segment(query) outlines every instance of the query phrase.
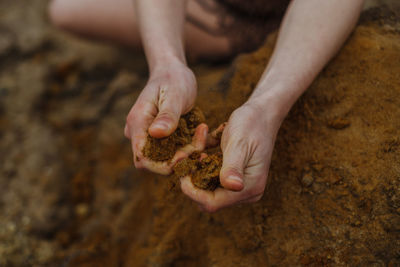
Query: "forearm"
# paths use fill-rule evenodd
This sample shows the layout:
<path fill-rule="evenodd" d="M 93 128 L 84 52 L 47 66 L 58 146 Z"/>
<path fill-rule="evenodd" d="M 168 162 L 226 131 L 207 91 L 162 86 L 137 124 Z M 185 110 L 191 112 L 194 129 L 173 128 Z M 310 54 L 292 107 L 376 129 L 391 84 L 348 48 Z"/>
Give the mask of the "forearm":
<path fill-rule="evenodd" d="M 150 72 L 151 72 L 159 66 L 162 65 L 166 65 L 172 61 L 179 61 L 183 63 L 186 63 L 184 52 L 183 37 L 183 32 L 186 0 L 134 0 L 141 34 L 142 41 L 149 66 Z"/>
<path fill-rule="evenodd" d="M 360 14 L 363 2 L 362 0 L 306 0 L 294 0 L 289 7 L 281 26 L 275 49 L 268 65 L 250 99 L 250 101 L 254 101 L 260 103 L 268 103 L 274 105 L 278 116 L 284 117 L 297 99 L 309 86 L 325 65 L 339 49 L 354 27 Z"/>

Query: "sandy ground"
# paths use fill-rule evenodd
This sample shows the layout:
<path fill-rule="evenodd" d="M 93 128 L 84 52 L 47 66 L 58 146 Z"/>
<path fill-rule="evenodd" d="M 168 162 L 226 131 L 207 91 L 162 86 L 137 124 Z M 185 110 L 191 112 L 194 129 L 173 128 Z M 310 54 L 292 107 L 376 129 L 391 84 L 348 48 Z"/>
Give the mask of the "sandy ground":
<path fill-rule="evenodd" d="M 47 0 L 22 1 L 2 0 L 0 7 L 0 266 L 52 265 L 62 263 L 66 265 L 188 266 L 319 265 L 399 266 L 400 262 L 400 226 L 399 105 L 399 20 L 375 23 L 379 26 L 364 26 L 359 29 L 343 51 L 296 106 L 280 133 L 271 171 L 269 190 L 263 200 L 254 205 L 229 209 L 213 216 L 198 212 L 193 204 L 170 186 L 166 178 L 135 170 L 132 165 L 129 142 L 122 137 L 125 117 L 146 80 L 147 72 L 144 55 L 108 45 L 84 41 L 59 32 L 48 25 L 45 13 Z M 231 111 L 240 104 L 251 91 L 243 82 L 250 84 L 254 80 L 236 80 L 240 88 L 224 83 L 216 84 L 229 66 L 199 65 L 193 66 L 199 82 L 199 103 L 213 127 L 225 120 Z M 235 81 L 239 72 L 249 69 L 254 70 L 254 75 L 244 75 L 256 80 L 271 51 L 270 43 L 254 55 L 237 61 L 223 81 Z M 226 92 L 232 101 L 221 106 L 221 97 L 227 97 Z M 294 151 L 303 151 L 302 157 L 293 157 Z M 389 1 L 392 7 L 399 5 L 397 1 Z M 383 1 L 370 1 L 369 6 Z M 345 129 L 336 129 L 339 122 Z"/>

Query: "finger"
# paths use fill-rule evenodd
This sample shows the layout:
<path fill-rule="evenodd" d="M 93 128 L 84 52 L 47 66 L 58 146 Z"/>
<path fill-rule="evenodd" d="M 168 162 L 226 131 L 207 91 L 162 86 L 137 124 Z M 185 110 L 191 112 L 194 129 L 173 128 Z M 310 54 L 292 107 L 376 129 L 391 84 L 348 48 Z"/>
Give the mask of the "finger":
<path fill-rule="evenodd" d="M 127 123 L 124 128 L 124 136 L 129 139 L 131 138 L 128 126 L 127 127 Z"/>
<path fill-rule="evenodd" d="M 214 198 L 213 193 L 214 192 L 202 190 L 198 188 L 197 188 L 192 184 L 190 176 L 186 176 L 180 179 L 182 192 L 194 201 L 198 203 L 201 207 L 205 208 L 208 212 L 213 212 L 217 211 L 219 207 L 213 203 Z"/>
<path fill-rule="evenodd" d="M 197 151 L 203 151 L 205 147 L 206 140 L 208 133 L 208 127 L 206 124 L 202 123 L 196 127 L 195 133 L 192 139 L 192 143 L 189 144 L 179 149 L 175 154 L 172 160 L 171 161 L 173 166 L 178 162 L 183 159 L 186 158 L 194 152 Z"/>
<path fill-rule="evenodd" d="M 145 159 L 143 154 L 142 149 L 143 148 L 145 143 L 141 140 L 145 140 L 147 137 L 147 135 L 143 134 L 136 133 L 136 135 L 133 135 L 131 139 L 131 143 L 133 154 L 133 159 L 135 167 L 139 169 L 145 168 L 145 166 L 143 164 L 144 159 Z"/>
<path fill-rule="evenodd" d="M 141 104 L 139 103 L 133 108 L 128 116 L 127 123 L 127 132 L 129 132 L 130 136 L 133 153 L 135 166 L 138 168 L 143 168 L 142 160 L 144 156 L 142 152 L 144 146 L 147 139 L 147 129 L 151 122 L 153 118 L 153 114 L 155 107 L 151 103 L 147 103 Z"/>
<path fill-rule="evenodd" d="M 252 197 L 251 197 L 247 199 L 240 201 L 240 203 L 254 203 L 258 201 L 262 198 L 263 195 L 257 195 Z"/>
<path fill-rule="evenodd" d="M 200 205 L 205 210 L 209 212 L 214 212 L 222 208 L 234 205 L 234 204 L 239 203 L 245 202 L 249 199 L 253 198 L 255 196 L 248 196 L 243 192 L 238 192 L 232 191 L 222 188 L 218 188 L 214 191 L 209 191 L 203 190 L 198 188 L 193 185 L 189 176 L 185 176 L 187 177 L 181 178 L 181 188 L 182 192 Z"/>
<path fill-rule="evenodd" d="M 144 168 L 158 174 L 165 175 L 170 175 L 172 172 L 173 171 L 171 163 L 167 162 L 157 162 L 150 160 L 146 158 L 144 158 L 140 161 L 140 165 Z"/>
<path fill-rule="evenodd" d="M 222 133 L 227 123 L 225 122 L 218 126 L 218 128 L 211 132 L 207 137 L 206 143 L 206 147 L 214 147 L 219 145 L 221 140 Z"/>
<path fill-rule="evenodd" d="M 150 135 L 156 138 L 160 138 L 168 136 L 173 133 L 176 129 L 178 125 L 179 120 L 181 113 L 181 106 L 177 102 L 176 98 L 174 98 L 171 92 L 166 88 L 161 88 L 159 94 L 158 109 L 159 111 L 156 117 L 150 126 L 149 131 Z"/>
<path fill-rule="evenodd" d="M 247 165 L 246 158 L 247 150 L 244 146 L 237 143 L 227 141 L 229 142 L 223 151 L 223 162 L 222 167 L 220 173 L 220 182 L 223 187 L 230 190 L 239 191 L 244 188 L 243 174 L 246 163 Z"/>
<path fill-rule="evenodd" d="M 201 151 L 205 149 L 208 132 L 209 128 L 208 127 L 205 123 L 200 123 L 196 128 L 192 141 L 191 145 L 192 145 L 194 150 L 197 151 Z"/>
<path fill-rule="evenodd" d="M 209 156 L 207 154 L 203 152 L 203 153 L 200 154 L 199 162 L 200 161 L 201 161 L 207 157 Z"/>

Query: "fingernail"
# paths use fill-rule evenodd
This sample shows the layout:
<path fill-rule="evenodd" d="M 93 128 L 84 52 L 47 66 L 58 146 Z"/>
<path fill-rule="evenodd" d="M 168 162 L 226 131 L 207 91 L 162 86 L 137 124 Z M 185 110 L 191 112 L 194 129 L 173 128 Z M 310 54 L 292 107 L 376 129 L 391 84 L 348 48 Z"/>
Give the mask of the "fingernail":
<path fill-rule="evenodd" d="M 161 130 L 167 130 L 169 129 L 169 125 L 165 122 L 161 122 L 163 121 L 159 122 L 155 122 L 157 123 L 153 124 L 153 128 L 157 128 Z"/>
<path fill-rule="evenodd" d="M 241 185 L 243 183 L 242 179 L 236 176 L 230 176 L 229 175 L 228 180 L 232 181 L 236 183 L 239 182 Z"/>

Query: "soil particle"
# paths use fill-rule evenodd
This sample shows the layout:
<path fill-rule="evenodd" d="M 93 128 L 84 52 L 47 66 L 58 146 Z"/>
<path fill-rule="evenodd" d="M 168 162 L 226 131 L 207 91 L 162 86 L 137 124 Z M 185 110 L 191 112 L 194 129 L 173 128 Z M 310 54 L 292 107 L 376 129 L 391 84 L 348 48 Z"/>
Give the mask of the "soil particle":
<path fill-rule="evenodd" d="M 307 173 L 305 174 L 304 174 L 301 180 L 301 181 L 303 185 L 303 186 L 307 187 L 311 186 L 314 181 L 314 179 L 312 175 L 313 174 Z"/>
<path fill-rule="evenodd" d="M 336 118 L 329 121 L 328 122 L 328 127 L 331 128 L 339 130 L 344 129 L 350 126 L 350 121 L 344 118 Z"/>
<path fill-rule="evenodd" d="M 172 159 L 178 149 L 192 142 L 192 138 L 195 132 L 196 127 L 205 120 L 202 112 L 199 108 L 195 107 L 189 112 L 181 117 L 179 121 L 178 126 L 174 133 L 167 137 L 163 138 L 155 138 L 149 135 L 148 136 L 146 143 L 143 149 L 143 155 L 148 158 L 154 161 L 168 161 Z"/>

